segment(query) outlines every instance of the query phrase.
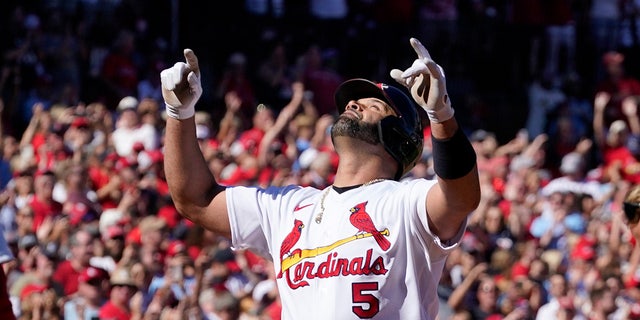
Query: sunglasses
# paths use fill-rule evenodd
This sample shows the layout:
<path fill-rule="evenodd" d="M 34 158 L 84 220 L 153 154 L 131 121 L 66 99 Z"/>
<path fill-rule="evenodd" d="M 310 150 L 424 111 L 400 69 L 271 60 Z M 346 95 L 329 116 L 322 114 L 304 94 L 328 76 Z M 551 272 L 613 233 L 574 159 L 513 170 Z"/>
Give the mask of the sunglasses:
<path fill-rule="evenodd" d="M 631 224 L 635 224 L 639 222 L 640 220 L 640 213 L 638 209 L 640 209 L 640 203 L 623 202 L 623 206 L 625 217 L 626 215 L 627 222 Z"/>

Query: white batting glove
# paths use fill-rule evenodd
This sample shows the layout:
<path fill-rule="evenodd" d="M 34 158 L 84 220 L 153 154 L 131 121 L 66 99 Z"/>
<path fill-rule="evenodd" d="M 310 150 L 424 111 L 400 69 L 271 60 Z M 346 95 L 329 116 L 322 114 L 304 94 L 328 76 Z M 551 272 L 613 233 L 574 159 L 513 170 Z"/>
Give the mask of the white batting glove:
<path fill-rule="evenodd" d="M 444 71 L 441 66 L 435 63 L 426 48 L 415 38 L 411 38 L 410 43 L 419 57 L 413 62 L 412 66 L 404 71 L 397 69 L 391 70 L 390 75 L 394 79 L 400 84 L 408 88 L 413 98 L 426 112 L 431 122 L 438 123 L 443 122 L 453 117 L 454 113 L 446 88 L 446 81 Z"/>
<path fill-rule="evenodd" d="M 195 113 L 195 105 L 202 93 L 202 88 L 200 80 L 200 72 L 197 57 L 191 49 L 184 49 L 185 62 L 178 62 L 170 68 L 161 71 L 162 94 L 165 102 L 167 115 L 172 118 L 180 120 L 193 117 Z"/>

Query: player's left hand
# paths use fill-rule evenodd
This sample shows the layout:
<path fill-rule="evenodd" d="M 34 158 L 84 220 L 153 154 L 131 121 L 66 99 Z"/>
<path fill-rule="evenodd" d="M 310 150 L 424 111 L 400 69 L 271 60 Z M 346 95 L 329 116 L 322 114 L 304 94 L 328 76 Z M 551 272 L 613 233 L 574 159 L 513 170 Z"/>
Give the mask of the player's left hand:
<path fill-rule="evenodd" d="M 411 38 L 410 43 L 416 52 L 418 57 L 409 68 L 403 71 L 398 69 L 391 70 L 390 75 L 400 84 L 408 88 L 413 98 L 427 113 L 431 122 L 443 122 L 453 117 L 454 113 L 449 98 L 446 87 L 446 80 L 444 70 L 431 57 L 427 49 L 416 38 Z"/>

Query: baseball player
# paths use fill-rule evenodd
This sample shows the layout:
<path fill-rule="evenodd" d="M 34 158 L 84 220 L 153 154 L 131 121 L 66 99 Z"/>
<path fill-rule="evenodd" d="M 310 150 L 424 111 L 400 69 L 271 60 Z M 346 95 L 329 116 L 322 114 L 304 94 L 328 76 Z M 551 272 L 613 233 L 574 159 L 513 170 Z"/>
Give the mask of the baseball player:
<path fill-rule="evenodd" d="M 195 132 L 194 107 L 202 92 L 198 59 L 192 50 L 184 49 L 185 62 L 179 62 L 161 73 L 162 88 L 168 114 L 165 143 L 165 168 L 171 194 L 180 213 L 197 224 L 230 238 L 235 248 L 251 248 L 273 259 L 283 311 L 282 319 L 435 319 L 438 312 L 437 287 L 447 255 L 458 244 L 465 229 L 467 216 L 478 206 L 480 195 L 475 152 L 456 122 L 446 89 L 444 72 L 418 40 L 412 38 L 410 42 L 418 57 L 407 70 L 391 70 L 391 77 L 402 86 L 397 87 L 361 79 L 347 80 L 337 90 L 334 98 L 340 114 L 331 129 L 331 137 L 340 159 L 333 185 L 322 190 L 310 187 L 292 186 L 263 188 L 219 185 L 210 172 L 197 144 Z M 414 179 L 399 180 L 416 164 L 421 155 L 424 137 L 421 113 L 430 120 L 436 180 Z M 413 101 L 405 92 L 407 88 Z"/>

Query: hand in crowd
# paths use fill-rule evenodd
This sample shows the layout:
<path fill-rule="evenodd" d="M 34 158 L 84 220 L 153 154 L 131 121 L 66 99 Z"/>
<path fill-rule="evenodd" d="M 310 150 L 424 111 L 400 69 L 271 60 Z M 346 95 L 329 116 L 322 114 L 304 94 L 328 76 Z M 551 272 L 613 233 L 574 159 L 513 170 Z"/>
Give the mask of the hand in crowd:
<path fill-rule="evenodd" d="M 637 97 L 630 96 L 623 99 L 622 104 L 622 110 L 624 114 L 628 117 L 630 117 L 637 116 L 638 104 Z"/>
<path fill-rule="evenodd" d="M 611 99 L 611 95 L 609 93 L 602 91 L 603 92 L 599 92 L 595 95 L 594 102 L 594 111 L 598 113 L 599 111 L 599 113 L 603 112 L 607 105 Z"/>

